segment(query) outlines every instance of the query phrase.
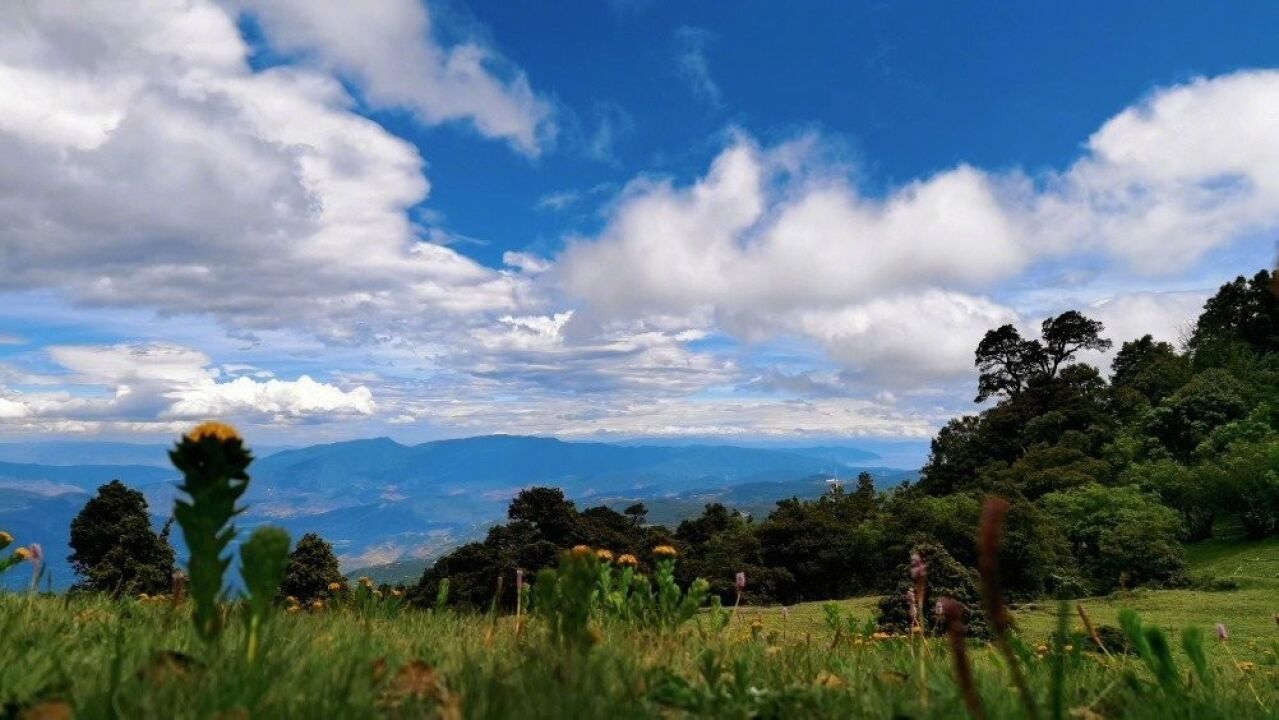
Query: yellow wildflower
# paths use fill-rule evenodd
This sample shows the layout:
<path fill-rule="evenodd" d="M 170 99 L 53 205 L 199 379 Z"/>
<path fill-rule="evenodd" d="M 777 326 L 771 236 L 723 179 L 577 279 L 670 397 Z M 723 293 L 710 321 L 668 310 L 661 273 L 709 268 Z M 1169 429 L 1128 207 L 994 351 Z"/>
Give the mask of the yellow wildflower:
<path fill-rule="evenodd" d="M 320 610 L 324 609 L 325 605 L 324 600 L 316 599 L 311 604 L 311 608 L 314 610 Z"/>
<path fill-rule="evenodd" d="M 237 430 L 232 425 L 214 421 L 210 421 L 202 423 L 186 434 L 186 438 L 194 442 L 198 442 L 207 437 L 211 437 L 223 442 L 242 439 Z"/>
<path fill-rule="evenodd" d="M 379 598 L 381 598 L 383 594 L 380 590 L 375 589 L 372 593 L 374 597 Z"/>
<path fill-rule="evenodd" d="M 338 582 L 332 582 L 328 584 L 328 590 L 333 592 L 337 592 L 342 590 L 342 583 Z"/>
<path fill-rule="evenodd" d="M 13 554 L 18 561 L 24 561 L 30 558 L 32 554 L 28 548 L 24 547 L 18 547 Z"/>
<path fill-rule="evenodd" d="M 286 597 L 286 602 L 293 605 L 297 605 L 299 602 L 297 597 L 291 595 Z"/>
<path fill-rule="evenodd" d="M 287 607 L 287 612 L 294 614 L 300 612 L 301 608 L 297 605 L 291 605 Z"/>
<path fill-rule="evenodd" d="M 1239 670 L 1246 673 L 1254 671 L 1256 667 L 1256 663 L 1249 661 L 1241 661 L 1236 663 Z"/>
<path fill-rule="evenodd" d="M 595 554 L 598 559 L 604 562 L 611 562 L 614 557 L 612 552 L 606 549 L 598 549 Z"/>
<path fill-rule="evenodd" d="M 1036 652 L 1041 654 L 1045 654 L 1050 651 L 1046 644 L 1041 644 L 1036 647 Z"/>
<path fill-rule="evenodd" d="M 390 594 L 394 597 L 398 598 L 402 596 L 403 592 L 401 590 L 397 589 L 392 589 Z"/>
<path fill-rule="evenodd" d="M 677 556 L 678 552 L 672 545 L 657 545 L 653 550 L 653 554 L 658 557 L 665 558 L 672 558 Z"/>
<path fill-rule="evenodd" d="M 367 576 L 362 576 L 358 578 L 358 583 L 363 586 L 367 588 L 371 588 L 373 584 L 372 580 Z"/>
<path fill-rule="evenodd" d="M 617 565 L 625 567 L 634 567 L 638 565 L 638 560 L 634 555 L 627 553 L 617 557 Z"/>
<path fill-rule="evenodd" d="M 137 600 L 141 602 L 147 602 L 150 598 L 148 593 L 143 592 L 138 594 Z"/>
<path fill-rule="evenodd" d="M 13 542 L 14 538 L 10 533 L 4 531 L 0 531 L 0 548 L 6 547 Z"/>
<path fill-rule="evenodd" d="M 573 557 L 580 558 L 590 557 L 594 554 L 593 550 L 588 545 L 580 544 L 573 547 L 570 551 L 570 553 Z"/>

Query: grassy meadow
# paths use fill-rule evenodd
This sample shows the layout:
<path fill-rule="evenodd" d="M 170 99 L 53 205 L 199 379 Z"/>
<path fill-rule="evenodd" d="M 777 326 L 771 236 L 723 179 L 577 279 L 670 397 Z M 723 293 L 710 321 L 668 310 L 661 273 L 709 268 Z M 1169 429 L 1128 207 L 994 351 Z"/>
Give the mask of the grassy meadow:
<path fill-rule="evenodd" d="M 263 630 L 261 649 L 252 663 L 245 658 L 245 629 L 232 610 L 224 634 L 207 644 L 193 632 L 188 604 L 151 600 L 11 594 L 0 596 L 0 718 L 182 718 L 547 717 L 873 717 L 955 718 L 967 713 L 946 640 L 873 635 L 874 598 L 782 608 L 739 608 L 722 627 L 709 612 L 671 630 L 605 618 L 594 621 L 588 646 L 559 643 L 542 618 L 409 610 L 392 601 L 275 612 Z M 1134 608 L 1146 625 L 1164 629 L 1174 665 L 1170 672 L 1133 653 L 1099 654 L 1089 645 L 1073 607 L 1065 620 L 1074 636 L 1057 642 L 1050 638 L 1058 620 L 1055 603 L 1017 607 L 1018 647 L 1038 717 L 1222 718 L 1279 717 L 1279 635 L 1274 617 L 1279 586 L 1279 544 L 1226 541 L 1191 547 L 1194 572 L 1237 581 L 1238 590 L 1143 591 L 1081 601 L 1097 625 L 1116 625 L 1119 608 Z M 983 710 L 986 717 L 1031 717 L 1011 684 L 1006 664 L 987 642 L 966 644 Z M 1200 669 L 1183 647 L 1182 628 L 1201 629 L 1204 664 Z M 1223 644 L 1212 631 L 1216 622 L 1226 623 L 1232 637 Z"/>

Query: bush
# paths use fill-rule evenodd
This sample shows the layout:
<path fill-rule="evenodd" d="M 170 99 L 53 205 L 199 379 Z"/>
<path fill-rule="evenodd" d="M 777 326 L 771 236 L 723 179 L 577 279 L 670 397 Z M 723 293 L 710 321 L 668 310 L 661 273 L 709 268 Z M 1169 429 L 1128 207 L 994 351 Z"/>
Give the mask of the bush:
<path fill-rule="evenodd" d="M 923 606 L 919 611 L 919 622 L 929 634 L 940 635 L 945 633 L 944 623 L 934 614 L 933 609 L 937 600 L 948 597 L 961 603 L 966 609 L 965 624 L 969 635 L 975 637 L 990 637 L 990 628 L 982 609 L 976 573 L 958 562 L 940 545 L 926 542 L 915 547 L 913 551 L 919 554 L 927 565 L 926 595 Z M 896 575 L 900 579 L 892 592 L 880 601 L 877 624 L 884 632 L 909 633 L 911 629 L 909 594 L 914 592 L 915 586 L 910 575 L 910 565 L 908 560 L 897 568 Z"/>
<path fill-rule="evenodd" d="M 1094 592 L 1108 592 L 1117 588 L 1145 585 L 1175 586 L 1186 582 L 1184 554 L 1178 537 L 1181 529 L 1180 519 L 1174 511 L 1159 503 L 1158 499 L 1131 486 L 1109 487 L 1093 484 L 1060 493 L 1052 493 L 1044 498 L 1044 509 L 1061 521 L 1080 567 L 1092 582 Z"/>

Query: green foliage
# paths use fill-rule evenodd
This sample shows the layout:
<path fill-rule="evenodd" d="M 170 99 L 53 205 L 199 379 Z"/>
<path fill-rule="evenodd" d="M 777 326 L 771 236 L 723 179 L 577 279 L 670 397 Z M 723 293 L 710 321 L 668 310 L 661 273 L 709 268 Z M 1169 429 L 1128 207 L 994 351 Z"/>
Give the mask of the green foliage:
<path fill-rule="evenodd" d="M 222 621 L 217 605 L 224 593 L 223 578 L 231 560 L 224 552 L 237 533 L 231 520 L 243 510 L 236 504 L 246 490 L 249 479 L 246 470 L 253 459 L 239 437 L 210 433 L 201 435 L 199 427 L 195 432 L 182 438 L 170 455 L 172 462 L 183 475 L 183 483 L 178 488 L 187 496 L 176 501 L 175 514 L 189 552 L 188 569 L 190 594 L 194 604 L 193 617 L 199 636 L 210 642 L 220 633 Z"/>
<path fill-rule="evenodd" d="M 1186 581 L 1184 554 L 1178 536 L 1181 528 L 1180 521 L 1175 512 L 1162 504 L 1156 498 L 1130 486 L 1109 487 L 1093 484 L 1044 497 L 1044 510 L 1060 519 L 1078 561 L 1097 592 L 1106 592 L 1119 588 L 1149 584 L 1160 585 L 1176 585 Z"/>
<path fill-rule="evenodd" d="M 307 533 L 301 538 L 288 558 L 283 581 L 280 586 L 279 595 L 295 598 L 298 602 L 305 605 L 317 600 L 332 596 L 329 585 L 343 582 L 337 558 L 330 544 L 315 533 Z"/>
<path fill-rule="evenodd" d="M 1146 431 L 1173 457 L 1183 461 L 1189 460 L 1200 443 L 1208 439 L 1214 430 L 1232 421 L 1245 417 L 1251 408 L 1248 387 L 1233 375 L 1223 369 L 1211 368 L 1197 375 L 1188 383 L 1169 396 L 1146 416 Z"/>
<path fill-rule="evenodd" d="M 287 532 L 279 528 L 265 526 L 257 528 L 241 546 L 241 573 L 246 591 L 246 658 L 250 663 L 256 659 L 261 629 L 275 602 L 289 561 L 290 538 Z"/>
<path fill-rule="evenodd" d="M 141 492 L 130 489 L 117 480 L 101 486 L 72 522 L 70 528 L 71 563 L 80 579 L 77 589 L 111 593 L 115 595 L 156 594 L 169 591 L 175 567 L 175 554 L 167 539 L 153 530 L 146 500 Z"/>
<path fill-rule="evenodd" d="M 1216 487 L 1224 510 L 1233 514 L 1240 520 L 1246 538 L 1259 539 L 1279 531 L 1279 433 L 1261 441 L 1233 443 L 1222 456 L 1198 469 L 1204 484 Z"/>
<path fill-rule="evenodd" d="M 558 644 L 582 650 L 589 649 L 599 638 L 599 624 L 606 619 L 625 622 L 637 627 L 672 630 L 695 618 L 705 606 L 710 596 L 708 583 L 701 579 L 694 580 L 686 589 L 681 589 L 675 578 L 676 559 L 670 558 L 657 560 L 655 576 L 651 579 L 629 566 L 614 567 L 611 562 L 599 559 L 587 546 L 580 546 L 562 554 L 557 568 L 545 568 L 539 571 L 529 593 L 530 611 L 544 621 L 550 637 Z"/>

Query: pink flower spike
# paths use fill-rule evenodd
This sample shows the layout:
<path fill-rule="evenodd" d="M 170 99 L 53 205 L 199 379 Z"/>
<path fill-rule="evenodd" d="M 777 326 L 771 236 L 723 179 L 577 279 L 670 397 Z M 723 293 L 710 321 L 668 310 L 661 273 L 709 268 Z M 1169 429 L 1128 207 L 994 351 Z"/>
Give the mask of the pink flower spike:
<path fill-rule="evenodd" d="M 735 587 L 738 592 L 743 592 L 746 588 L 747 581 L 745 572 L 741 571 L 736 573 L 735 580 Z"/>
<path fill-rule="evenodd" d="M 926 573 L 926 565 L 919 553 L 912 552 L 910 558 L 910 578 L 917 581 L 924 577 Z"/>
<path fill-rule="evenodd" d="M 43 553 L 41 545 L 38 543 L 31 543 L 27 546 L 31 553 L 31 558 L 32 562 L 38 564 L 43 562 Z"/>
<path fill-rule="evenodd" d="M 1219 640 L 1224 641 L 1229 640 L 1229 635 L 1228 631 L 1226 627 L 1223 623 L 1217 623 L 1215 627 L 1217 636 Z"/>

